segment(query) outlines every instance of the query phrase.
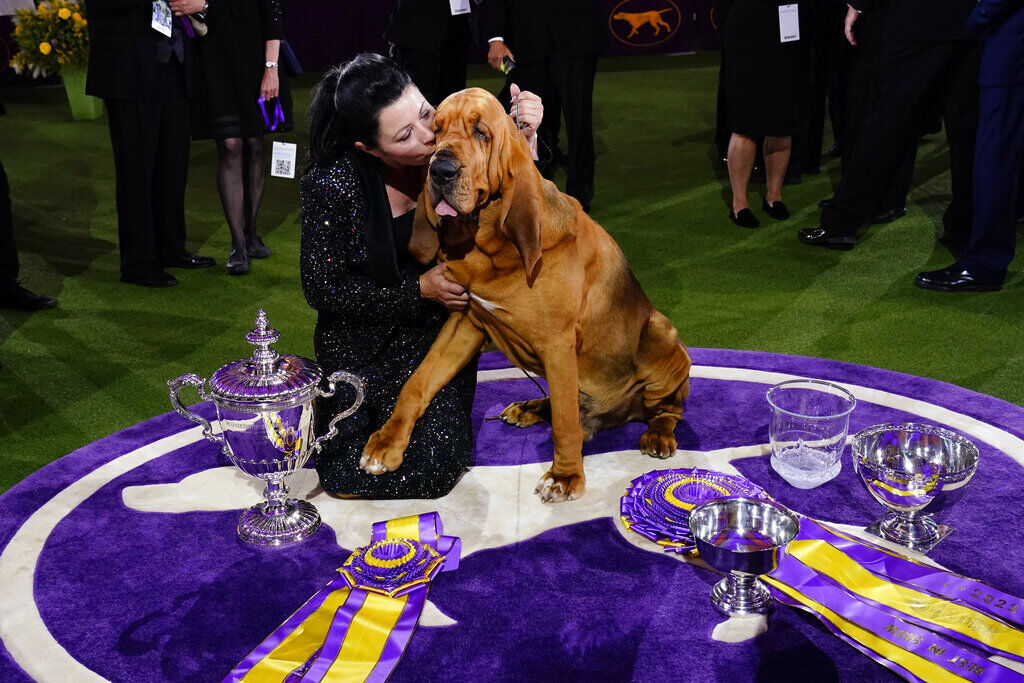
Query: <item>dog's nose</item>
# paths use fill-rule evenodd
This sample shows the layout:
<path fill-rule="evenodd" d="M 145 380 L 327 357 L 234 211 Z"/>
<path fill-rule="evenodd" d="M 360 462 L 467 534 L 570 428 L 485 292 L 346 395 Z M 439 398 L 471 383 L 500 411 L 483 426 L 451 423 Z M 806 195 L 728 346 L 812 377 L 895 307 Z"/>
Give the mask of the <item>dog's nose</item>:
<path fill-rule="evenodd" d="M 459 172 L 459 168 L 456 162 L 452 158 L 445 156 L 440 156 L 433 161 L 430 165 L 430 175 L 432 180 L 438 184 L 444 184 L 449 183 L 455 179 Z"/>

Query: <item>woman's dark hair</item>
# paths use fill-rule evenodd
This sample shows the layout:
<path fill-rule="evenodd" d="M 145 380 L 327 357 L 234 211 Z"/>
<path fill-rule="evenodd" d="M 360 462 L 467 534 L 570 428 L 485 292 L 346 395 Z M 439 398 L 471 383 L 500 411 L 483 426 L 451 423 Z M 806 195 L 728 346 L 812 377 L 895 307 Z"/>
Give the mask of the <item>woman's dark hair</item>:
<path fill-rule="evenodd" d="M 329 70 L 315 88 L 309 108 L 310 138 L 306 166 L 330 163 L 352 148 L 357 140 L 370 148 L 376 147 L 379 128 L 378 115 L 381 110 L 396 101 L 412 81 L 406 72 L 392 59 L 373 53 L 361 53 L 351 60 Z"/>

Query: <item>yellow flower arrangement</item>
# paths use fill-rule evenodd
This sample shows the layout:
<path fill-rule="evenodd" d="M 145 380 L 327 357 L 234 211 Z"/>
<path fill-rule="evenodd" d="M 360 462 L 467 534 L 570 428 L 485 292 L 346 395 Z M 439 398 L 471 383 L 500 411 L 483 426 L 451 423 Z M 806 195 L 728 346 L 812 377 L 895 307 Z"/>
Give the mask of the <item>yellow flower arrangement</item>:
<path fill-rule="evenodd" d="M 59 72 L 62 67 L 85 68 L 88 57 L 88 29 L 81 5 L 74 0 L 52 0 L 38 3 L 35 11 L 24 9 L 17 11 L 13 36 L 18 46 L 18 50 L 11 59 L 11 65 L 17 73 L 30 73 L 35 77 L 47 76 Z"/>

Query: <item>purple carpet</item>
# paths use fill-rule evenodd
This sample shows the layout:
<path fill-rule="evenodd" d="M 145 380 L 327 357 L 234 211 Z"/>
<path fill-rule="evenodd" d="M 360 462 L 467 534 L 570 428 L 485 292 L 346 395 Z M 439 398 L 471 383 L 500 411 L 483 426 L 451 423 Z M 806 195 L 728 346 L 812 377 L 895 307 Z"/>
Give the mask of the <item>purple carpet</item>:
<path fill-rule="evenodd" d="M 217 681 L 334 574 L 348 554 L 342 539 L 369 539 L 369 525 L 330 520 L 371 519 L 392 509 L 377 502 L 312 500 L 325 514 L 325 526 L 306 543 L 287 550 L 255 549 L 236 539 L 235 525 L 241 506 L 191 499 L 166 512 L 140 505 L 152 491 L 188 491 L 192 481 L 229 481 L 232 470 L 213 444 L 195 439 L 164 452 L 139 449 L 195 427 L 170 412 L 86 446 L 31 475 L 0 498 L 0 631 L 0 681 L 83 680 L 89 672 L 112 681 Z M 491 419 L 510 401 L 536 397 L 539 390 L 526 379 L 494 379 L 494 372 L 508 366 L 498 353 L 483 357 L 475 405 L 476 465 L 456 489 L 465 509 L 444 513 L 445 533 L 476 537 L 458 570 L 439 575 L 428 595 L 440 616 L 419 626 L 391 680 L 759 680 L 874 681 L 895 678 L 890 672 L 834 637 L 810 617 L 783 606 L 772 614 L 766 634 L 735 645 L 711 640 L 712 629 L 723 620 L 707 602 L 716 575 L 630 543 L 617 519 L 618 498 L 600 488 L 601 466 L 617 452 L 635 449 L 643 424 L 603 432 L 585 446 L 589 490 L 583 500 L 551 507 L 523 498 L 504 521 L 495 501 L 531 488 L 553 448 L 548 427 L 520 430 Z M 940 564 L 1020 596 L 1024 590 L 1018 555 L 1024 540 L 1018 509 L 1024 478 L 1024 410 L 1017 406 L 941 382 L 872 368 L 808 358 L 723 350 L 690 349 L 696 369 L 684 420 L 677 429 L 680 450 L 697 454 L 658 461 L 636 453 L 616 456 L 641 471 L 684 466 L 681 458 L 745 447 L 768 443 L 766 385 L 783 379 L 767 373 L 823 378 L 866 390 L 852 415 L 850 432 L 878 423 L 912 419 L 942 425 L 968 435 L 981 449 L 981 465 L 962 502 L 939 517 L 957 530 L 928 555 Z M 847 455 L 839 478 L 810 492 L 789 487 L 760 456 L 738 458 L 731 464 L 782 503 L 821 520 L 865 526 L 882 514 L 854 476 Z M 235 476 L 231 495 L 251 504 L 258 501 L 260 488 Z M 442 509 L 422 500 L 411 511 Z M 600 511 L 574 522 L 586 505 Z M 533 478 L 524 484 L 513 478 L 522 471 Z"/>

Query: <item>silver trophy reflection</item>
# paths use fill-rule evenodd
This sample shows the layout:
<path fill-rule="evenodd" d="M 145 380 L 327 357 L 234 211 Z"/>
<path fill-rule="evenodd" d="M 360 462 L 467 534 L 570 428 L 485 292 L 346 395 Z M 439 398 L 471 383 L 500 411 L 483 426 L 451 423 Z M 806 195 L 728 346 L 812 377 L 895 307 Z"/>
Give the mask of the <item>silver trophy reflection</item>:
<path fill-rule="evenodd" d="M 265 501 L 246 510 L 240 517 L 237 530 L 243 540 L 257 545 L 280 546 L 299 542 L 313 534 L 321 523 L 320 515 L 310 502 L 287 498 L 288 490 L 282 479 L 304 466 L 311 452 L 320 450 L 324 442 L 337 434 L 337 423 L 354 413 L 363 401 L 362 379 L 344 371 L 333 372 L 328 379 L 329 392 L 319 388 L 323 373 L 316 363 L 300 356 L 280 356 L 270 345 L 278 340 L 280 334 L 270 326 L 262 308 L 257 315 L 255 328 L 245 338 L 256 347 L 251 357 L 224 365 L 210 377 L 208 393 L 204 388 L 206 381 L 194 374 L 186 374 L 168 382 L 171 404 L 180 415 L 203 426 L 203 436 L 220 446 L 225 455 L 243 472 L 266 481 Z M 349 408 L 333 417 L 325 434 L 313 439 L 314 405 L 316 398 L 333 396 L 339 380 L 354 386 L 356 398 Z M 178 393 L 187 385 L 195 387 L 200 398 L 215 403 L 221 433 L 216 435 L 210 422 L 182 405 Z"/>

